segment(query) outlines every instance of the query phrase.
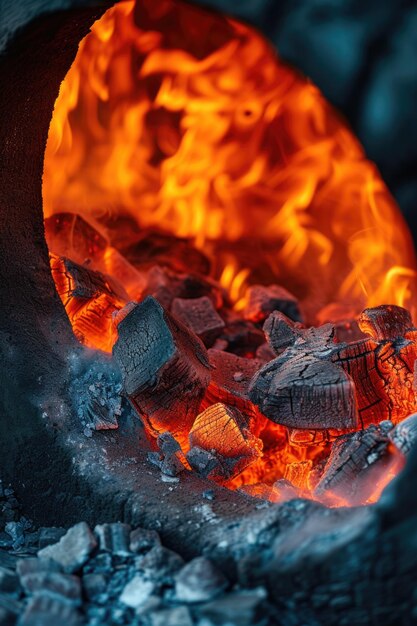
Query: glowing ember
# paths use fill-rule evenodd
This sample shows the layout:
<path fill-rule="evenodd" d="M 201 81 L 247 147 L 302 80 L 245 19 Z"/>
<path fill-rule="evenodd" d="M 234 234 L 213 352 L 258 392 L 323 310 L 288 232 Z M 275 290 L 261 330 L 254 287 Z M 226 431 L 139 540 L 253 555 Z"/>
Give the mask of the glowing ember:
<path fill-rule="evenodd" d="M 415 311 L 417 287 L 414 253 L 409 234 L 394 202 L 373 165 L 365 159 L 361 146 L 312 84 L 282 63 L 266 42 L 249 27 L 173 0 L 128 1 L 109 10 L 81 43 L 76 59 L 62 84 L 55 108 L 46 149 L 43 188 L 45 223 L 54 280 L 76 334 L 85 345 L 110 352 L 117 337 L 117 325 L 134 333 L 138 309 L 128 302 L 155 296 L 167 311 L 147 301 L 157 342 L 143 358 L 140 354 L 141 338 L 124 337 L 128 357 L 138 366 L 133 374 L 123 362 L 131 384 L 131 400 L 143 415 L 150 438 L 169 430 L 201 468 L 205 463 L 227 485 L 276 502 L 297 493 L 338 503 L 374 500 L 402 463 L 387 461 L 372 493 L 362 483 L 354 499 L 324 492 L 323 470 L 359 458 L 355 438 L 333 450 L 335 439 L 350 436 L 352 430 L 389 419 L 396 423 L 417 409 L 414 385 L 416 334 L 406 311 L 392 306 L 366 312 L 355 322 L 362 310 L 388 302 Z M 368 472 L 367 444 L 393 449 L 385 433 L 359 439 Z M 301 318 L 309 325 L 341 321 L 339 328 L 316 331 L 301 326 Z M 146 362 L 147 381 L 140 363 L 159 348 L 157 362 Z M 159 322 L 172 345 L 161 342 Z M 176 325 L 175 312 L 192 330 Z M 265 332 L 270 345 L 266 345 L 261 325 L 266 318 Z M 272 312 L 275 308 L 295 320 Z"/>

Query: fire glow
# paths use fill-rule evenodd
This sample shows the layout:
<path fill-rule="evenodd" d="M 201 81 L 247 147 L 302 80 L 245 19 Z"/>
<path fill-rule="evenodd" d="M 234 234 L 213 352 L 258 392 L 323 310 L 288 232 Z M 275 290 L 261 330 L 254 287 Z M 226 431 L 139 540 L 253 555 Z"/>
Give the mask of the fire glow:
<path fill-rule="evenodd" d="M 388 303 L 416 312 L 416 267 L 411 239 L 399 211 L 373 164 L 365 159 L 361 146 L 313 85 L 279 60 L 273 50 L 254 30 L 235 21 L 171 0 L 135 3 L 128 0 L 107 11 L 81 43 L 75 61 L 62 84 L 51 123 L 45 157 L 43 188 L 46 235 L 51 255 L 52 273 L 76 335 L 88 347 L 110 352 L 118 336 L 117 328 L 147 296 L 155 296 L 170 313 L 147 309 L 167 330 L 181 361 L 190 346 L 174 329 L 177 317 L 188 326 L 185 300 L 198 299 L 203 311 L 210 311 L 210 328 L 197 333 L 195 350 L 210 346 L 207 370 L 193 372 L 193 388 L 199 388 L 179 419 L 176 404 L 162 416 L 148 397 L 134 400 L 152 440 L 170 430 L 182 446 L 172 453 L 189 468 L 192 449 L 213 451 L 226 462 L 206 474 L 225 486 L 277 501 L 299 494 L 338 504 L 351 503 L 349 497 L 316 489 L 336 439 L 390 418 L 395 424 L 417 410 L 413 382 L 416 342 L 411 322 L 401 322 L 401 337 L 385 332 L 385 311 L 372 328 L 373 316 L 360 316 L 362 309 Z M 324 372 L 337 373 L 337 392 L 354 384 L 352 412 L 361 419 L 348 427 L 335 416 L 335 426 L 297 428 L 267 418 L 260 409 L 265 399 L 253 400 L 258 392 L 248 390 L 257 371 L 285 351 L 265 347 L 261 327 L 271 310 L 261 308 L 267 300 L 286 303 L 284 312 L 310 326 L 331 322 L 337 325 L 335 334 L 318 331 L 319 340 L 303 326 L 278 319 L 295 340 L 284 346 L 288 360 L 308 357 L 319 362 Z M 382 473 L 372 474 L 372 488 L 364 488 L 354 501 L 373 502 L 402 465 L 403 459 L 382 427 L 369 446 L 387 451 Z M 366 409 L 368 371 L 385 367 L 382 379 L 370 376 L 369 386 L 377 386 L 378 410 Z M 246 338 L 237 348 L 230 339 L 231 330 L 243 325 Z M 266 291 L 252 285 L 279 286 Z"/>

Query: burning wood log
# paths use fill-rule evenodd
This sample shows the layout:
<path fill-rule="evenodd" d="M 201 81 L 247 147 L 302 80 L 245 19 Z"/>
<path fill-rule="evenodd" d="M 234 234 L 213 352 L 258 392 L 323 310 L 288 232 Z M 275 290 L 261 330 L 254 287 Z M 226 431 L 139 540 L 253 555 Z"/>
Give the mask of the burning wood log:
<path fill-rule="evenodd" d="M 357 424 L 357 412 L 354 383 L 348 374 L 334 364 L 327 360 L 337 345 L 332 343 L 335 329 L 330 325 L 325 325 L 317 329 L 305 330 L 279 357 L 262 367 L 250 383 L 249 397 L 260 409 L 263 414 L 274 422 L 296 429 L 331 429 L 342 430 L 355 428 Z M 294 340 L 293 328 L 284 323 L 285 341 Z M 279 325 L 285 320 L 279 319 Z"/>
<path fill-rule="evenodd" d="M 163 432 L 168 431 L 181 443 L 186 439 L 199 409 L 202 398 L 210 380 L 210 368 L 207 352 L 201 341 L 188 329 L 165 310 L 155 298 L 149 297 L 140 304 L 136 305 L 118 325 L 118 339 L 113 349 L 114 356 L 122 372 L 124 388 L 133 406 L 143 418 L 148 432 L 154 437 Z"/>
<path fill-rule="evenodd" d="M 283 287 L 276 285 L 271 285 L 267 286 L 261 285 L 253 285 L 248 288 L 245 296 L 247 301 L 243 313 L 245 319 L 255 322 L 262 322 L 274 311 L 279 311 L 285 314 L 292 320 L 300 322 L 302 318 L 299 307 L 298 300 L 289 292 Z"/>
<path fill-rule="evenodd" d="M 172 303 L 171 311 L 173 315 L 193 331 L 203 342 L 209 348 L 221 332 L 225 325 L 222 319 L 215 309 L 212 302 L 206 295 L 200 298 L 189 299 L 175 298 Z"/>
<path fill-rule="evenodd" d="M 339 437 L 333 444 L 330 456 L 325 466 L 322 476 L 315 489 L 315 496 L 331 501 L 334 497 L 352 505 L 363 503 L 379 495 L 386 483 L 378 485 L 380 479 L 384 477 L 389 481 L 389 468 L 399 460 L 390 447 L 390 440 L 389 433 L 392 428 L 392 422 L 384 421 L 377 426 L 371 424 L 367 429 Z"/>
<path fill-rule="evenodd" d="M 377 307 L 365 309 L 359 317 L 358 323 L 361 330 L 372 337 L 377 341 L 394 340 L 399 338 L 405 336 L 408 331 L 413 328 L 413 325 L 410 313 L 402 307 L 394 305 L 382 305 Z"/>
<path fill-rule="evenodd" d="M 80 341 L 89 347 L 110 351 L 112 346 L 112 315 L 126 304 L 129 298 L 123 288 L 113 278 L 91 270 L 68 259 L 51 255 L 51 268 L 57 288 L 59 294 L 69 317 L 75 334 Z"/>
<path fill-rule="evenodd" d="M 237 408 L 218 403 L 209 407 L 197 416 L 189 435 L 189 439 L 191 450 L 195 447 L 208 451 L 215 456 L 219 463 L 210 473 L 210 477 L 220 481 L 234 477 L 254 461 L 261 456 L 262 442 L 251 433 L 249 426 L 249 420 Z"/>

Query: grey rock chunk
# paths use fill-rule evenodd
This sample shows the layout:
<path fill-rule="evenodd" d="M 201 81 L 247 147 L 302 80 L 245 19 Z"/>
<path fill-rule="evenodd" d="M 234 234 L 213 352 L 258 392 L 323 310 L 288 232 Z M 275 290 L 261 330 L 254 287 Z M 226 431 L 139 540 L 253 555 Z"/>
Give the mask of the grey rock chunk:
<path fill-rule="evenodd" d="M 154 530 L 148 529 L 138 528 L 133 530 L 130 534 L 130 551 L 134 553 L 143 553 L 147 552 L 156 546 L 160 546 L 161 544 L 160 538 L 158 532 Z"/>
<path fill-rule="evenodd" d="M 177 599 L 186 603 L 203 602 L 208 601 L 220 594 L 228 586 L 228 581 L 222 573 L 210 560 L 203 557 L 197 557 L 185 565 L 176 576 L 175 589 Z"/>
<path fill-rule="evenodd" d="M 25 576 L 37 573 L 48 572 L 61 572 L 62 568 L 60 564 L 50 559 L 44 558 L 31 557 L 27 558 L 18 560 L 16 566 L 16 570 L 22 582 Z"/>
<path fill-rule="evenodd" d="M 19 626 L 80 626 L 82 622 L 81 617 L 77 610 L 72 605 L 65 601 L 57 599 L 45 594 L 34 595 L 30 600 L 22 617 L 19 622 Z"/>
<path fill-rule="evenodd" d="M 184 564 L 182 557 L 176 553 L 162 546 L 155 546 L 145 555 L 137 559 L 136 564 L 136 569 L 142 572 L 147 579 L 150 580 L 161 583 L 172 580 L 173 576 L 179 571 Z"/>
<path fill-rule="evenodd" d="M 28 574 L 22 578 L 22 586 L 27 594 L 38 594 L 40 593 L 48 595 L 57 596 L 75 605 L 81 605 L 81 588 L 80 579 L 76 576 L 54 572 L 38 572 L 36 573 Z"/>
<path fill-rule="evenodd" d="M 99 543 L 99 549 L 103 551 L 110 552 L 119 556 L 128 556 L 130 553 L 129 547 L 131 527 L 127 524 L 119 523 L 113 523 L 109 524 L 104 524 L 95 526 L 94 532 L 98 539 Z"/>
<path fill-rule="evenodd" d="M 80 569 L 87 561 L 90 555 L 97 546 L 97 541 L 87 524 L 84 522 L 80 522 L 68 530 L 58 543 L 44 548 L 38 552 L 39 558 L 47 559 L 51 559 L 59 563 L 66 573 L 73 573 Z"/>
<path fill-rule="evenodd" d="M 155 590 L 156 586 L 154 582 L 144 579 L 141 575 L 137 574 L 130 580 L 124 588 L 120 597 L 120 602 L 131 608 L 137 609 L 146 605 Z"/>

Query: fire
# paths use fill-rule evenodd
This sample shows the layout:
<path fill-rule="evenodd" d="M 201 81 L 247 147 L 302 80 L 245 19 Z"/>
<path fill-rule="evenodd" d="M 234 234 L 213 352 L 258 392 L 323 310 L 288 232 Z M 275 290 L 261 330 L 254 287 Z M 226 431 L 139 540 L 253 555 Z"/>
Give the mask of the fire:
<path fill-rule="evenodd" d="M 62 84 L 52 118 L 45 155 L 43 189 L 45 224 L 53 275 L 77 336 L 88 346 L 110 351 L 115 338 L 114 317 L 128 300 L 140 301 L 147 295 L 150 281 L 161 290 L 176 283 L 169 271 L 181 265 L 183 272 L 208 263 L 204 290 L 216 280 L 216 308 L 226 301 L 236 316 L 246 309 L 250 284 L 279 284 L 296 296 L 307 324 L 355 319 L 364 307 L 389 302 L 415 311 L 417 287 L 416 265 L 411 239 L 401 214 L 373 164 L 367 161 L 359 143 L 312 83 L 282 62 L 266 41 L 255 30 L 234 20 L 205 12 L 176 0 L 126 1 L 119 2 L 92 26 L 91 32 L 80 44 L 78 54 Z M 327 455 L 332 435 L 313 445 L 288 440 L 287 430 L 258 416 L 258 430 L 262 432 L 263 456 L 228 484 L 234 488 L 250 483 L 256 493 L 255 480 L 278 474 L 307 493 L 313 465 Z M 155 270 L 125 254 L 147 234 L 157 231 L 168 251 L 164 258 L 171 268 Z M 57 254 L 98 273 L 101 292 L 73 300 L 74 276 L 67 274 Z M 173 238 L 194 250 L 187 269 L 188 247 L 181 261 Z M 270 499 L 286 497 L 286 485 L 275 486 Z"/>

